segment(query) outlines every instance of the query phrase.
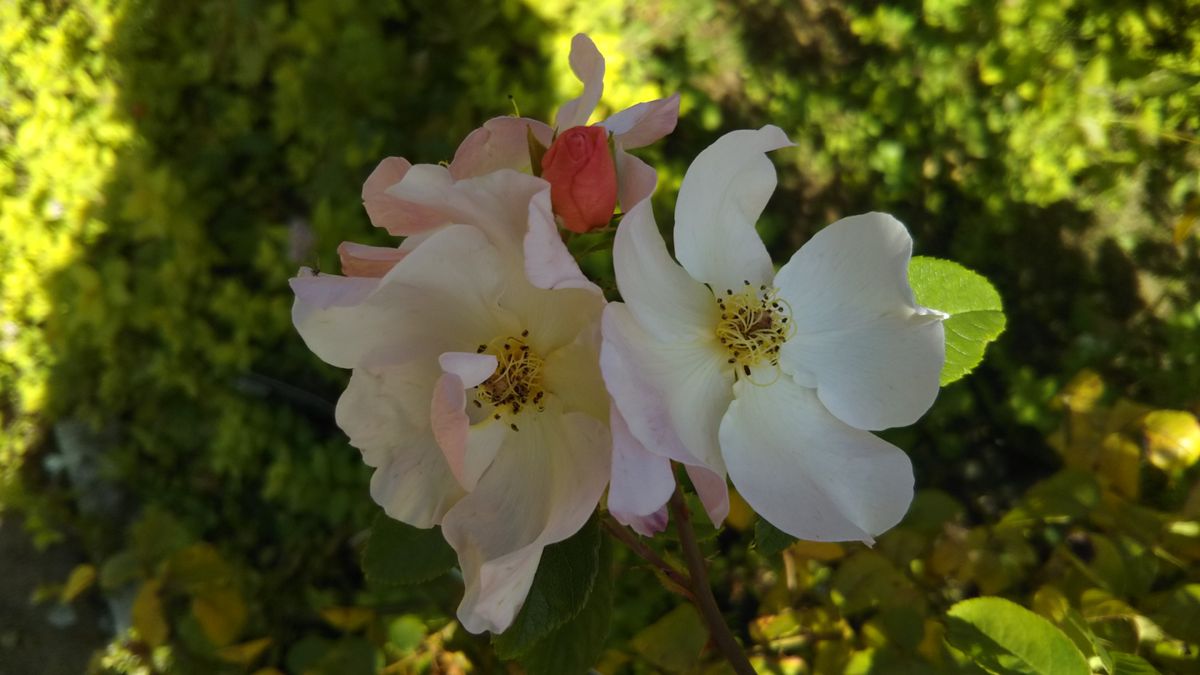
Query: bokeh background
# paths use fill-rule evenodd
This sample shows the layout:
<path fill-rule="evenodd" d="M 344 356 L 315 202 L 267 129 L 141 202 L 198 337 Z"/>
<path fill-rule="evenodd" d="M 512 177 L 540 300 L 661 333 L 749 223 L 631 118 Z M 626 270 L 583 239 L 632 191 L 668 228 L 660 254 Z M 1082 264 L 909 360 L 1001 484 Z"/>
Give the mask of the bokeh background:
<path fill-rule="evenodd" d="M 920 493 L 908 519 L 876 545 L 752 546 L 755 516 L 737 505 L 726 528 L 705 538 L 725 614 L 761 669 L 782 673 L 956 673 L 942 641 L 946 606 L 977 594 L 1004 595 L 1052 619 L 1083 647 L 1096 642 L 1144 657 L 1163 672 L 1200 672 L 1200 491 L 1195 489 L 1200 426 L 1200 4 L 1192 0 L 951 0 L 843 2 L 832 0 L 379 0 L 8 0 L 0 3 L 0 669 L 0 673 L 410 673 L 509 672 L 483 638 L 467 635 L 451 620 L 462 586 L 451 574 L 419 588 L 374 588 L 363 581 L 358 555 L 376 508 L 366 495 L 369 472 L 332 422 L 332 406 L 349 375 L 314 359 L 291 328 L 289 279 L 302 264 L 336 272 L 338 242 L 388 243 L 361 210 L 360 185 L 380 158 L 399 154 L 417 163 L 449 160 L 458 141 L 488 118 L 513 112 L 544 119 L 579 90 L 565 63 L 571 34 L 588 31 L 609 59 L 603 113 L 677 91 L 683 96 L 677 132 L 639 154 L 661 170 L 655 211 L 665 224 L 689 160 L 725 130 L 779 124 L 798 145 L 773 155 L 781 183 L 759 227 L 778 261 L 835 218 L 872 209 L 893 212 L 912 229 L 918 253 L 951 258 L 991 278 L 1004 299 L 1009 326 L 975 374 L 947 388 L 918 425 L 886 434 L 913 456 Z M 598 669 L 605 673 L 722 672 L 695 612 L 620 549 L 612 631 Z"/>

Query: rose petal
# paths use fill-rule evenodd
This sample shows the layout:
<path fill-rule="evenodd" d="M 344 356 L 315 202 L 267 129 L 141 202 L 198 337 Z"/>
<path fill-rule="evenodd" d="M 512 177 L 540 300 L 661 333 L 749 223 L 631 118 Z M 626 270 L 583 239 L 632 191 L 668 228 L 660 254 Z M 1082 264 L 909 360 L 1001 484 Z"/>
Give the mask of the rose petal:
<path fill-rule="evenodd" d="M 916 305 L 906 276 L 913 243 L 904 226 L 887 214 L 871 213 L 843 219 L 825 228 L 804 245 L 781 270 L 775 281 L 781 295 L 790 305 L 797 332 L 781 350 L 781 366 L 805 384 L 815 384 L 819 398 L 832 413 L 851 426 L 871 430 L 912 424 L 931 407 L 939 389 L 939 378 L 945 355 L 943 327 L 937 316 Z"/>
<path fill-rule="evenodd" d="M 688 343 L 668 343 L 655 340 L 643 330 L 625 305 L 612 302 L 604 311 L 600 366 L 609 392 L 634 436 L 650 451 L 686 464 L 697 464 L 723 475 L 724 471 L 717 436 L 720 418 L 724 415 L 732 396 L 733 372 L 713 339 Z"/>
<path fill-rule="evenodd" d="M 665 507 L 675 487 L 675 479 L 671 469 L 670 460 L 663 456 L 650 452 L 633 436 L 618 409 L 612 405 L 611 428 L 613 442 L 612 473 L 607 502 L 610 513 L 620 522 L 631 527 L 644 536 L 651 536 L 664 530 L 667 524 L 667 513 Z"/>
<path fill-rule="evenodd" d="M 648 165 L 638 158 L 618 148 L 616 155 L 616 164 L 618 176 L 618 198 L 622 211 L 627 214 L 633 210 L 635 206 L 652 195 L 656 187 L 657 179 L 657 173 Z"/>
<path fill-rule="evenodd" d="M 595 508 L 609 476 L 611 438 L 602 422 L 578 412 L 560 416 L 537 414 L 517 432 L 509 434 L 491 466 L 472 492 L 463 497 L 443 518 L 443 534 L 458 554 L 466 588 L 457 616 L 468 631 L 500 633 L 510 625 L 528 593 L 544 547 L 567 538 L 579 530 Z"/>
<path fill-rule="evenodd" d="M 504 116 L 488 120 L 482 127 L 471 132 L 458 147 L 449 166 L 449 173 L 455 180 L 483 175 L 501 169 L 511 169 L 521 171 L 530 171 L 530 154 L 527 135 L 531 132 L 543 146 L 550 146 L 553 132 L 549 126 L 540 121 L 520 117 Z"/>
<path fill-rule="evenodd" d="M 600 123 L 614 135 L 614 141 L 623 149 L 632 149 L 648 145 L 671 133 L 675 128 L 678 121 L 680 97 L 678 93 L 666 98 L 640 103 L 617 113 Z"/>
<path fill-rule="evenodd" d="M 756 512 L 778 528 L 798 538 L 817 541 L 861 541 L 871 544 L 874 537 L 895 525 L 905 514 L 913 496 L 913 477 L 911 464 L 903 452 L 868 432 L 849 427 L 828 412 L 812 390 L 796 385 L 788 375 L 782 375 L 773 385 L 759 386 L 742 379 L 734 386 L 735 398 L 720 425 L 720 445 L 734 486 Z"/>
<path fill-rule="evenodd" d="M 572 71 L 584 86 L 584 91 L 579 97 L 571 100 L 561 106 L 556 117 L 555 127 L 561 132 L 572 127 L 586 125 L 588 120 L 602 96 L 605 67 L 605 61 L 593 41 L 586 35 L 581 33 L 574 36 L 572 40 L 569 61 Z"/>
<path fill-rule="evenodd" d="M 613 248 L 614 269 L 619 289 L 626 304 L 642 326 L 658 339 L 666 341 L 689 341 L 714 337 L 720 313 L 713 294 L 700 283 L 693 279 L 671 259 L 653 218 L 649 200 L 640 203 L 626 215 L 618 229 Z"/>
<path fill-rule="evenodd" d="M 529 204 L 528 227 L 523 244 L 526 276 L 535 287 L 546 289 L 557 289 L 578 288 L 601 294 L 602 290 L 585 276 L 563 242 L 555 223 L 550 203 L 549 188 L 535 194 Z"/>
<path fill-rule="evenodd" d="M 388 193 L 388 189 L 401 182 L 408 174 L 412 166 L 406 159 L 399 157 L 390 157 L 383 159 L 365 182 L 362 191 L 362 198 L 364 206 L 373 225 L 385 229 L 391 234 L 400 236 L 413 234 L 431 229 L 447 222 L 437 212 Z"/>
<path fill-rule="evenodd" d="M 780 128 L 768 125 L 758 130 L 741 130 L 728 133 L 699 154 L 685 174 L 676 203 L 674 239 L 676 257 L 692 277 L 711 286 L 715 292 L 741 288 L 745 280 L 756 286 L 772 281 L 774 270 L 769 255 L 754 226 L 776 186 L 775 168 L 763 153 L 792 145 Z"/>
<path fill-rule="evenodd" d="M 398 262 L 406 255 L 407 251 L 392 247 L 381 247 L 364 245 L 346 241 L 341 243 L 337 250 L 343 273 L 349 277 L 382 277 Z"/>
<path fill-rule="evenodd" d="M 430 362 L 409 362 L 402 365 L 379 369 L 357 369 L 336 407 L 336 423 L 348 435 L 351 444 L 362 452 L 364 463 L 376 468 L 371 480 L 371 496 L 393 518 L 424 529 L 438 524 L 445 513 L 463 494 L 444 459 L 430 428 L 430 393 L 438 376 L 437 368 Z"/>

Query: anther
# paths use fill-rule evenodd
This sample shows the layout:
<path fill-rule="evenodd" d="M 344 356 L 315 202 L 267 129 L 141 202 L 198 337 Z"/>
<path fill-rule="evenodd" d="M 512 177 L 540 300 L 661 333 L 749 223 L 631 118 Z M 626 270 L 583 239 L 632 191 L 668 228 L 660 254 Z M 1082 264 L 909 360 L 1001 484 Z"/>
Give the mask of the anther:
<path fill-rule="evenodd" d="M 515 423 L 514 424 L 510 424 L 511 429 L 514 431 L 520 431 Z"/>
<path fill-rule="evenodd" d="M 751 374 L 751 370 L 749 365 L 743 365 L 743 371 L 748 378 Z"/>
<path fill-rule="evenodd" d="M 529 331 L 530 330 L 526 329 L 522 331 L 521 336 L 522 337 L 528 337 L 529 333 Z"/>
<path fill-rule="evenodd" d="M 477 348 L 477 352 L 475 353 L 482 353 L 487 350 L 486 349 L 486 345 L 484 345 L 480 344 Z"/>

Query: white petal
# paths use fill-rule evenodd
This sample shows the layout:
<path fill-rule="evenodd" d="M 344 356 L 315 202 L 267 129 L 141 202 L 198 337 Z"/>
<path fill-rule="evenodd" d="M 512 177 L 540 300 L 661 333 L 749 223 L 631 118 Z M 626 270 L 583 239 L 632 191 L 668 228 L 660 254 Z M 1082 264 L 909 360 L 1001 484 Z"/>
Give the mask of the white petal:
<path fill-rule="evenodd" d="M 425 528 L 438 524 L 445 513 L 463 494 L 444 459 L 430 428 L 430 397 L 439 371 L 433 363 L 410 362 L 399 366 L 374 370 L 357 369 L 337 404 L 336 417 L 338 425 L 349 437 L 350 443 L 361 451 L 365 464 L 377 468 L 371 480 L 371 496 L 392 517 L 415 526 Z"/>
<path fill-rule="evenodd" d="M 639 322 L 649 333 L 661 340 L 693 340 L 715 335 L 719 312 L 714 296 L 708 289 L 691 277 L 671 259 L 653 218 L 650 200 L 644 200 L 635 206 L 623 219 L 617 231 L 613 248 L 614 271 L 623 299 Z"/>
<path fill-rule="evenodd" d="M 732 483 L 756 512 L 780 529 L 798 538 L 819 541 L 873 541 L 873 537 L 896 525 L 907 510 L 913 495 L 912 467 L 905 453 L 868 432 L 847 426 L 827 411 L 812 390 L 799 386 L 784 374 L 771 386 L 758 386 L 742 380 L 735 385 L 735 398 L 720 426 L 721 446 Z"/>
<path fill-rule="evenodd" d="M 617 113 L 600 123 L 613 134 L 615 142 L 625 149 L 639 148 L 657 141 L 674 130 L 678 119 L 680 97 L 678 93 L 666 98 L 640 103 Z"/>
<path fill-rule="evenodd" d="M 775 283 L 791 307 L 797 333 L 783 346 L 780 364 L 802 382 L 816 385 L 819 398 L 832 413 L 850 426 L 873 430 L 911 424 L 928 410 L 937 395 L 944 356 L 943 326 L 937 316 L 916 305 L 906 276 L 913 242 L 902 224 L 887 214 L 871 213 L 842 219 L 819 232 L 781 269 Z"/>
<path fill-rule="evenodd" d="M 665 529 L 667 522 L 665 507 L 676 486 L 669 459 L 649 451 L 633 435 L 615 405 L 612 409 L 611 428 L 613 443 L 612 474 L 607 501 L 609 511 L 619 522 L 629 526 L 644 536 L 650 536 Z"/>
<path fill-rule="evenodd" d="M 489 354 L 458 352 L 446 352 L 439 356 L 439 364 L 444 372 L 453 374 L 459 377 L 464 388 L 468 389 L 479 385 L 494 373 L 499 362 L 495 355 Z"/>
<path fill-rule="evenodd" d="M 480 128 L 469 134 L 458 147 L 448 169 L 453 178 L 460 179 L 479 176 L 501 169 L 510 169 L 527 172 L 530 168 L 530 156 L 528 138 L 530 131 L 545 147 L 551 143 L 552 131 L 545 123 L 527 118 L 504 116 L 489 120 Z"/>
<path fill-rule="evenodd" d="M 605 66 L 605 61 L 593 42 L 587 35 L 580 33 L 573 36 L 569 58 L 570 66 L 574 74 L 584 85 L 584 92 L 577 98 L 569 101 L 561 106 L 556 117 L 555 127 L 560 133 L 572 127 L 586 125 L 602 95 Z"/>
<path fill-rule="evenodd" d="M 529 202 L 528 230 L 524 237 L 525 273 L 531 284 L 539 288 L 548 289 L 579 288 L 601 295 L 601 290 L 584 275 L 577 262 L 567 249 L 561 237 L 551 209 L 549 184 Z"/>
<path fill-rule="evenodd" d="M 674 239 L 676 256 L 685 269 L 697 280 L 710 284 L 715 291 L 741 288 L 746 279 L 756 286 L 770 281 L 774 273 L 771 260 L 755 228 L 755 224 L 776 186 L 776 173 L 773 165 L 763 153 L 792 145 L 779 127 L 769 125 L 757 130 L 741 130 L 728 133 L 699 154 L 685 174 L 676 203 Z"/>
<path fill-rule="evenodd" d="M 488 471 L 483 475 L 474 491 L 462 498 L 445 516 L 442 527 L 447 540 L 457 551 L 467 588 L 457 614 L 467 631 L 500 633 L 508 627 L 525 600 L 544 547 L 565 539 L 580 529 L 595 508 L 608 479 L 611 441 L 604 423 L 577 412 L 556 417 L 549 410 L 517 432 L 509 434 Z"/>
<path fill-rule="evenodd" d="M 719 423 L 732 397 L 733 372 L 713 338 L 689 343 L 667 343 L 656 340 L 641 329 L 627 307 L 619 303 L 609 303 L 603 314 L 603 341 L 600 360 L 602 373 L 609 392 L 634 436 L 650 451 L 686 464 L 697 464 L 723 475 L 724 467 L 718 444 Z"/>

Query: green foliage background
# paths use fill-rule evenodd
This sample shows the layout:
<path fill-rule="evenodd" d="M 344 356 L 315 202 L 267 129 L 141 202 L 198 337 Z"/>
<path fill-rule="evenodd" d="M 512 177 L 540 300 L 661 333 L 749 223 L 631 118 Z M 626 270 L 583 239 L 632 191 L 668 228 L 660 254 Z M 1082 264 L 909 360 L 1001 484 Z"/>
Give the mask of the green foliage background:
<path fill-rule="evenodd" d="M 782 672 L 919 672 L 957 668 L 962 656 L 943 637 L 949 605 L 975 595 L 1005 595 L 1054 622 L 1108 673 L 1137 653 L 1165 672 L 1199 672 L 1200 494 L 1194 488 L 1200 441 L 1200 247 L 1194 226 L 1200 210 L 1200 2 L 1067 0 L 864 2 L 759 0 L 555 1 L 111 0 L 0 3 L 0 508 L 21 515 L 40 543 L 80 541 L 95 568 L 80 592 L 123 598 L 136 634 L 122 632 L 94 669 L 185 672 L 369 672 L 387 662 L 398 672 L 503 671 L 489 644 L 448 624 L 462 589 L 451 573 L 422 588 L 369 585 L 358 570 L 361 543 L 375 510 L 366 495 L 367 470 L 332 423 L 331 407 L 348 375 L 314 360 L 290 327 L 288 278 L 302 264 L 335 270 L 334 248 L 342 239 L 385 243 L 360 210 L 360 183 L 387 154 L 427 163 L 449 159 L 459 139 L 486 119 L 513 110 L 545 119 L 576 90 L 565 65 L 570 35 L 586 30 L 609 59 L 607 110 L 679 90 L 684 104 L 678 131 L 642 155 L 662 170 L 656 211 L 664 222 L 688 160 L 725 130 L 771 123 L 783 127 L 799 148 L 774 154 L 782 183 L 760 227 L 778 261 L 835 218 L 869 209 L 893 212 L 912 229 L 920 253 L 953 259 L 993 280 L 1005 302 L 1009 328 L 974 375 L 947 388 L 926 420 L 887 436 L 912 454 L 921 491 L 908 520 L 872 549 L 795 544 L 771 555 L 753 545 L 754 516 L 736 510 L 728 528 L 707 540 L 728 618 L 762 667 Z M 694 614 L 618 547 L 613 624 L 602 672 L 703 671 L 715 662 Z"/>

